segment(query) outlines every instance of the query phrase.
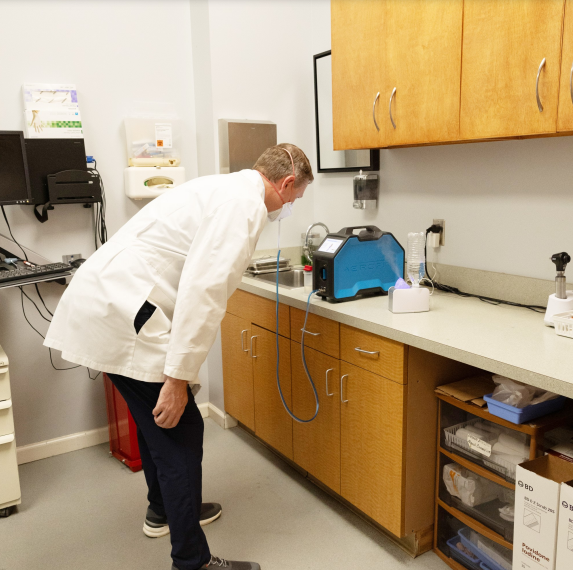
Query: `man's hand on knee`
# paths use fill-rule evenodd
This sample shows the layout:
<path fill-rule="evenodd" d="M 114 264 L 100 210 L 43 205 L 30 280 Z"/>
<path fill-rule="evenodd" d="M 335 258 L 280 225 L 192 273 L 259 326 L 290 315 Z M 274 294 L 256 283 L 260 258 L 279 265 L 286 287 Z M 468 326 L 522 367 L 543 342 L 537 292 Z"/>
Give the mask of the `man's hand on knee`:
<path fill-rule="evenodd" d="M 188 401 L 187 381 L 173 378 L 166 376 L 165 382 L 160 392 L 157 404 L 153 411 L 156 424 L 160 427 L 168 429 L 173 428 L 177 425 L 184 411 Z"/>

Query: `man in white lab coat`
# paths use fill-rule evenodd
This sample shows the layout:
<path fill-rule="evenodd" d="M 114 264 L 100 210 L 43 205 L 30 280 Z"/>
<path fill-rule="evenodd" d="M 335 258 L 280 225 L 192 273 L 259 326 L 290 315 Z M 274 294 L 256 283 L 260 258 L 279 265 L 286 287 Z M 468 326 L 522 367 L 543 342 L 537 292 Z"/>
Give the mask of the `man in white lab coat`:
<path fill-rule="evenodd" d="M 267 219 L 274 221 L 290 215 L 292 203 L 303 195 L 313 176 L 308 158 L 297 146 L 281 143 L 266 150 L 252 169 L 230 174 L 198 178 L 169 191 L 148 204 L 80 267 L 59 303 L 44 344 L 61 351 L 64 359 L 107 373 L 125 399 L 138 426 L 138 439 L 148 490 L 149 507 L 143 530 L 148 536 L 155 537 L 171 533 L 173 570 L 226 567 L 232 570 L 259 570 L 259 564 L 222 560 L 211 555 L 201 526 L 218 518 L 222 508 L 215 503 L 201 504 L 201 472 L 203 421 L 193 398 L 198 389 L 198 372 L 212 345 L 226 309 L 227 301 L 239 284 Z"/>

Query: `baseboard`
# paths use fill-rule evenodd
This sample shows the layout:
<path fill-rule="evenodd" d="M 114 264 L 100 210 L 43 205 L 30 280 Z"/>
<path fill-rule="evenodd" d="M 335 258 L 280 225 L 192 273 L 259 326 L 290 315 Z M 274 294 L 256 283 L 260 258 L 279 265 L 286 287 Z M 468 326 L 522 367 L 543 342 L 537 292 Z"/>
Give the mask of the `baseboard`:
<path fill-rule="evenodd" d="M 108 426 L 92 430 L 23 446 L 17 447 L 17 461 L 19 465 L 82 449 L 104 443 L 109 441 L 109 435 Z"/>
<path fill-rule="evenodd" d="M 109 441 L 109 434 L 108 427 L 104 427 L 92 430 L 18 447 L 17 448 L 17 461 L 19 465 L 86 448 L 104 443 Z M 228 429 L 237 426 L 238 422 L 233 418 L 212 404 L 207 402 L 197 405 L 203 418 L 211 417 L 222 429 Z"/>
<path fill-rule="evenodd" d="M 200 411 L 203 418 L 205 418 L 209 417 L 209 404 L 207 401 L 206 403 L 198 404 L 197 406 Z"/>
<path fill-rule="evenodd" d="M 218 425 L 224 429 L 232 428 L 237 426 L 238 424 L 237 420 L 228 414 L 224 412 L 217 407 L 210 403 L 208 405 L 208 417 L 214 420 Z"/>

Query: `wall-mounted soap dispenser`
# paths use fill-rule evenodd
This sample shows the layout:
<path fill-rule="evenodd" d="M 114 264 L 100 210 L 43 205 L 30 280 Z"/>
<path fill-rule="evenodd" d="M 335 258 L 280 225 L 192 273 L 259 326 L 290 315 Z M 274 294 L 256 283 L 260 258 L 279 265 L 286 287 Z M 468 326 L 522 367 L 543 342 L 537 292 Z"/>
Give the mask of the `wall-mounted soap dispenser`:
<path fill-rule="evenodd" d="M 379 191 L 379 179 L 378 174 L 363 174 L 361 170 L 359 174 L 353 178 L 354 192 L 354 200 L 353 205 L 355 209 L 373 209 L 377 208 Z"/>

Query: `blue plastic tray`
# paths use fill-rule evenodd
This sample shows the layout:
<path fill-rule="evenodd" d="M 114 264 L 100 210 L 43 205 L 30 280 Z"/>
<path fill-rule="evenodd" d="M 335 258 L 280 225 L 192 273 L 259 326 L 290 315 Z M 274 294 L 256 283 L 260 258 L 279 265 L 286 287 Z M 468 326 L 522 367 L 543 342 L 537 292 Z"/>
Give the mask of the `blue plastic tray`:
<path fill-rule="evenodd" d="M 505 570 L 485 553 L 477 548 L 477 546 L 472 543 L 469 538 L 470 528 L 464 526 L 458 533 L 463 545 L 471 551 L 475 556 L 479 558 L 482 563 L 484 563 L 479 566 L 484 570 L 484 565 L 486 570 Z"/>
<path fill-rule="evenodd" d="M 447 541 L 447 545 L 449 546 L 450 550 L 450 557 L 463 565 L 470 570 L 481 570 L 480 559 L 475 556 L 471 558 L 464 553 L 456 547 L 456 543 L 461 541 L 458 535 L 454 536 L 454 537 Z"/>
<path fill-rule="evenodd" d="M 496 565 L 490 567 L 482 562 L 481 564 L 480 562 L 480 569 L 483 570 L 504 570 L 502 567 L 494 563 Z"/>
<path fill-rule="evenodd" d="M 502 403 L 493 399 L 492 394 L 488 394 L 483 397 L 487 403 L 489 412 L 494 415 L 515 424 L 521 424 L 548 414 L 561 410 L 565 405 L 567 398 L 563 396 L 538 404 L 527 406 L 523 408 L 519 408 Z"/>

